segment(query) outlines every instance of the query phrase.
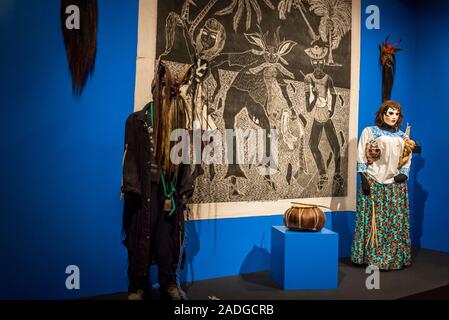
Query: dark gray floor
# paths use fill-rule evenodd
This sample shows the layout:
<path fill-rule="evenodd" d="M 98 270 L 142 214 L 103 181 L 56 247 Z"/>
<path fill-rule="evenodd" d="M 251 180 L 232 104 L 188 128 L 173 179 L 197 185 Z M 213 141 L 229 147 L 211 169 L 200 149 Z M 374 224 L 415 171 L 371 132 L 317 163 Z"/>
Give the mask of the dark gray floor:
<path fill-rule="evenodd" d="M 272 279 L 269 271 L 195 282 L 186 284 L 185 288 L 190 300 L 207 300 L 213 296 L 222 300 L 301 300 L 314 299 L 318 300 L 329 299 L 362 299 L 366 300 L 377 299 L 398 299 L 424 292 L 449 285 L 449 254 L 423 249 L 413 254 L 413 263 L 410 268 L 398 271 L 380 272 L 380 290 L 368 290 L 365 285 L 366 280 L 369 275 L 365 273 L 365 269 L 352 264 L 348 259 L 341 260 L 339 264 L 339 289 L 331 290 L 297 291 L 283 291 Z M 96 297 L 93 299 L 126 299 L 126 293 L 118 293 L 106 296 Z M 154 294 L 153 299 L 158 299 L 157 290 L 153 290 Z"/>

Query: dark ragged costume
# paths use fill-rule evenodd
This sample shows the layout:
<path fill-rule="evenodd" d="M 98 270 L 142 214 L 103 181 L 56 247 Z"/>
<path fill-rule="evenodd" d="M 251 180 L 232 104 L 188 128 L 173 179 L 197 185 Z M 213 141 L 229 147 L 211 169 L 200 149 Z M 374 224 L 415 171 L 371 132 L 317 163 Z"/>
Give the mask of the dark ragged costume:
<path fill-rule="evenodd" d="M 124 237 L 124 244 L 128 251 L 128 262 L 129 292 L 134 292 L 138 290 L 149 291 L 149 268 L 153 260 L 158 264 L 158 279 L 161 289 L 173 288 L 176 284 L 176 273 L 180 259 L 180 251 L 183 239 L 184 211 L 186 207 L 186 199 L 190 198 L 193 192 L 193 185 L 188 165 L 175 165 L 170 162 L 169 154 L 173 142 L 170 141 L 170 131 L 179 128 L 185 128 L 187 113 L 185 102 L 179 95 L 179 88 L 186 80 L 186 76 L 177 81 L 163 64 L 160 64 L 153 82 L 153 93 L 154 101 L 145 106 L 143 110 L 131 114 L 126 121 L 125 138 L 125 153 L 124 157 L 122 191 L 124 198 L 123 227 Z"/>

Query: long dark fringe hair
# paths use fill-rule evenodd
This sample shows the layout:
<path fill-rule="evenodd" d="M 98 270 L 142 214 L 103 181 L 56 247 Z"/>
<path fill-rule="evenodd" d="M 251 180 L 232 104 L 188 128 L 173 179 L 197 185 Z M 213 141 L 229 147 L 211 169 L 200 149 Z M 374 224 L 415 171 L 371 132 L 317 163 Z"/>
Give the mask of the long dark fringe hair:
<path fill-rule="evenodd" d="M 68 61 L 72 79 L 72 86 L 73 94 L 80 97 L 86 84 L 88 77 L 91 76 L 94 70 L 96 56 L 97 46 L 98 12 L 98 7 L 97 0 L 61 0 L 61 8 L 60 12 L 61 20 L 61 24 Z M 80 11 L 80 29 L 68 29 L 66 26 L 66 20 L 68 16 L 65 9 L 71 5 L 76 5 Z"/>
<path fill-rule="evenodd" d="M 395 57 L 392 57 L 392 62 L 387 64 L 382 67 L 382 101 L 386 101 L 390 99 L 391 98 L 391 94 L 394 81 L 395 71 Z"/>
<path fill-rule="evenodd" d="M 160 61 L 156 67 L 156 71 L 152 85 L 152 89 L 154 104 L 154 131 L 153 135 L 155 148 L 155 161 L 161 167 L 163 172 L 167 179 L 171 179 L 178 174 L 179 165 L 175 165 L 170 159 L 170 153 L 171 149 L 176 143 L 170 139 L 171 132 L 176 129 L 186 129 L 187 125 L 187 107 L 184 100 L 180 96 L 179 90 L 181 86 L 187 83 L 190 77 L 191 68 L 184 70 L 178 75 L 173 74 L 171 70 L 163 63 Z"/>

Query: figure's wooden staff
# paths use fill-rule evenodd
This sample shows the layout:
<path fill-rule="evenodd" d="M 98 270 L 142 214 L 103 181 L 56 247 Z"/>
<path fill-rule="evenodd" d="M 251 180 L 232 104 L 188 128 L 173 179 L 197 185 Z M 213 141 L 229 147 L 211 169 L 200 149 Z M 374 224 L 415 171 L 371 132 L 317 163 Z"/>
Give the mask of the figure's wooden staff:
<path fill-rule="evenodd" d="M 306 12 L 303 2 L 302 4 L 302 0 L 294 0 L 294 2 L 293 7 L 298 9 L 306 24 L 308 28 L 309 35 L 312 39 L 311 45 L 312 43 L 312 45 L 321 38 L 320 37 L 320 36 L 316 34 L 306 16 L 304 12 L 305 10 Z"/>

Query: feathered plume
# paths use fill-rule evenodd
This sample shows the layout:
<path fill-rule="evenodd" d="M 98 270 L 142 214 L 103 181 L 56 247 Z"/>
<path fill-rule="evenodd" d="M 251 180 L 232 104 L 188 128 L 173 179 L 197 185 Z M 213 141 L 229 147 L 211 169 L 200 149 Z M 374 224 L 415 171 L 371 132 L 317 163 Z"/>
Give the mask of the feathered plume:
<path fill-rule="evenodd" d="M 399 40 L 392 45 L 389 42 L 390 35 L 386 38 L 385 42 L 380 45 L 380 63 L 382 67 L 382 102 L 390 100 L 391 96 L 391 93 L 394 81 L 396 65 L 396 61 L 395 54 L 402 49 L 395 47 L 402 41 Z"/>

